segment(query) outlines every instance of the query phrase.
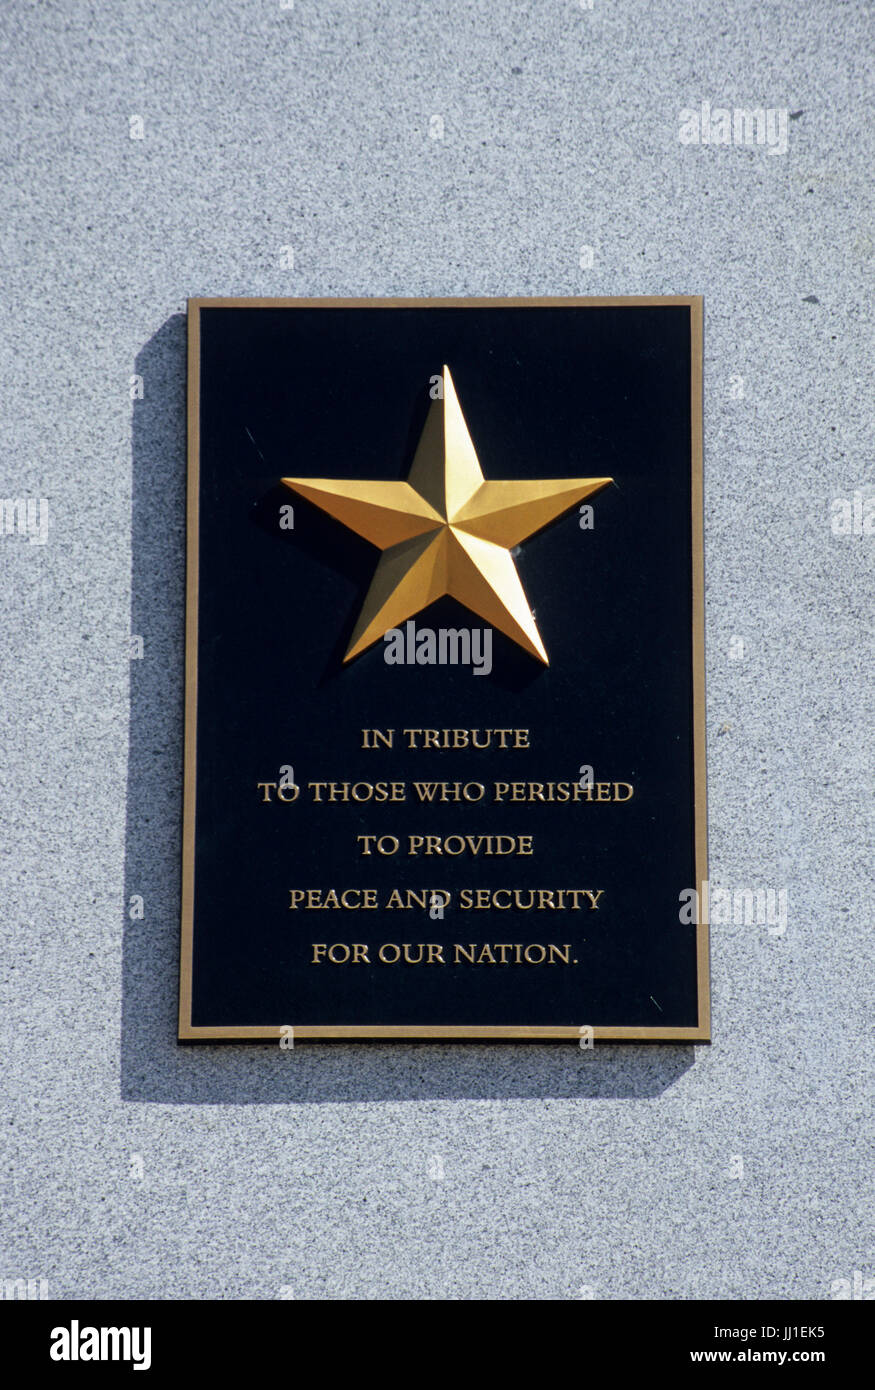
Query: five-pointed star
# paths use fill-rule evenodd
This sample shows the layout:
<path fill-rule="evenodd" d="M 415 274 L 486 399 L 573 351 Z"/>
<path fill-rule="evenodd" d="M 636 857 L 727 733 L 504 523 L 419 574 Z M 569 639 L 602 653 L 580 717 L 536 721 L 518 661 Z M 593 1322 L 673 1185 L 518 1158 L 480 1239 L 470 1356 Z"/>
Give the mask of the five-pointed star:
<path fill-rule="evenodd" d="M 347 662 L 440 597 L 450 595 L 544 663 L 549 660 L 523 589 L 510 550 L 613 479 L 604 477 L 499 481 L 485 480 L 447 366 L 443 368 L 443 397 L 432 402 L 407 481 L 388 481 L 282 478 L 282 482 L 379 548 L 382 553 L 345 656 Z"/>

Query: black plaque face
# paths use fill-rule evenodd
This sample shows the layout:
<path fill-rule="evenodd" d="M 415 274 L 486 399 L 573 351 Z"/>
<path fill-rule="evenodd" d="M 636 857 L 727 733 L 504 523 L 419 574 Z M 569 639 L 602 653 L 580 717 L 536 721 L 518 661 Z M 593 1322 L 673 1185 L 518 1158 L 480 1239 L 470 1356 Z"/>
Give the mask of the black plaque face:
<path fill-rule="evenodd" d="M 189 465 L 186 752 L 180 1040 L 357 1038 L 709 1040 L 707 931 L 695 907 L 706 880 L 701 497 L 701 300 L 664 297 L 611 300 L 336 301 L 204 300 L 189 303 Z M 543 525 L 534 500 L 544 480 L 604 480 Z M 471 493 L 489 517 L 467 522 L 459 478 L 478 461 L 484 479 L 507 487 Z M 433 486 L 381 492 L 373 486 L 420 478 L 427 453 Z M 340 504 L 329 495 L 334 479 L 346 490 Z M 371 637 L 346 661 L 368 623 Z M 398 541 L 419 524 L 434 531 Z"/>

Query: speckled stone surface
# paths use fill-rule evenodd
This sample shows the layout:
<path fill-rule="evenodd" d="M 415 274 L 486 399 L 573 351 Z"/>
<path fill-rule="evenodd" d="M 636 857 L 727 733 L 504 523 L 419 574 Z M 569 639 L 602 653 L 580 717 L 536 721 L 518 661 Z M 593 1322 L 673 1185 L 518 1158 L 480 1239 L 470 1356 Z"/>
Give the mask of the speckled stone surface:
<path fill-rule="evenodd" d="M 238 0 L 6 3 L 2 7 L 2 279 L 0 493 L 49 502 L 47 543 L 2 534 L 2 1154 L 0 1280 L 47 1278 L 52 1297 L 829 1299 L 834 1280 L 872 1277 L 872 589 L 875 536 L 833 533 L 832 500 L 872 494 L 872 124 L 865 100 L 873 49 L 868 6 L 795 0 L 739 4 L 473 0 Z M 708 731 L 712 883 L 788 891 L 787 930 L 731 923 L 713 929 L 713 1047 L 360 1046 L 181 1050 L 175 1044 L 182 730 L 185 297 L 192 295 L 631 294 L 704 293 Z M 702 104 L 787 111 L 787 150 L 680 143 L 680 112 Z M 144 658 L 129 661 L 128 633 L 143 635 Z M 132 895 L 143 895 L 144 919 L 129 918 Z M 131 375 L 143 377 L 143 401 L 131 401 Z"/>

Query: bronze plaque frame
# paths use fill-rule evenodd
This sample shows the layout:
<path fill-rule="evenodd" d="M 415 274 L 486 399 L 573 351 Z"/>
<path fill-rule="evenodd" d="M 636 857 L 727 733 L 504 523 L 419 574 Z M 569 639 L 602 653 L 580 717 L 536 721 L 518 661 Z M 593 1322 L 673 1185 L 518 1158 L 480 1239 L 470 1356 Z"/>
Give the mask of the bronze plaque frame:
<path fill-rule="evenodd" d="M 372 308 L 475 307 L 488 308 L 689 306 L 691 331 L 691 458 L 693 753 L 694 776 L 696 885 L 701 903 L 707 874 L 706 748 L 704 662 L 704 594 L 702 400 L 703 305 L 702 296 L 660 296 L 473 298 L 193 298 L 188 300 L 187 499 L 186 620 L 183 831 L 179 1013 L 179 1042 L 240 1041 L 277 1042 L 292 1025 L 295 1040 L 579 1041 L 580 1029 L 572 1026 L 381 1025 L 295 1025 L 293 1019 L 256 1026 L 196 1027 L 191 1022 L 194 891 L 196 728 L 198 673 L 200 338 L 201 308 Z M 698 1021 L 694 1027 L 594 1026 L 595 1042 L 710 1042 L 709 928 L 700 920 L 696 934 Z"/>

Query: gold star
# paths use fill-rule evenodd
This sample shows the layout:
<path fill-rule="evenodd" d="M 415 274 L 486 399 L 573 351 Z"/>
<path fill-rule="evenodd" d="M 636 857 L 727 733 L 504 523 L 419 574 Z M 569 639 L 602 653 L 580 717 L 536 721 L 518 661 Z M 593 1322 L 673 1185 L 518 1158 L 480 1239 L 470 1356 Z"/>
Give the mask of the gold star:
<path fill-rule="evenodd" d="M 443 370 L 443 397 L 432 402 L 407 481 L 376 481 L 282 478 L 284 484 L 375 545 L 382 553 L 344 659 L 349 661 L 437 599 L 450 595 L 547 665 L 548 658 L 511 555 L 511 549 L 612 480 L 606 477 L 497 481 L 485 480 L 447 366 Z"/>

